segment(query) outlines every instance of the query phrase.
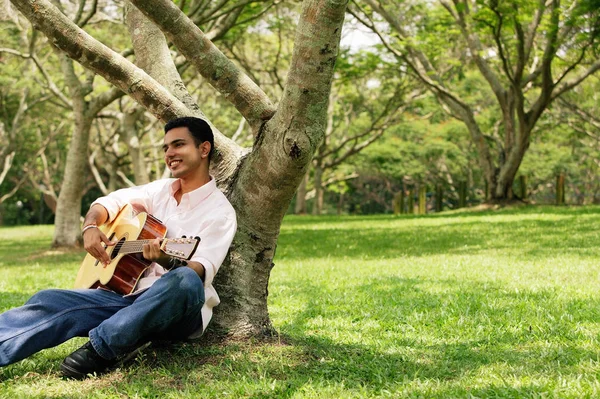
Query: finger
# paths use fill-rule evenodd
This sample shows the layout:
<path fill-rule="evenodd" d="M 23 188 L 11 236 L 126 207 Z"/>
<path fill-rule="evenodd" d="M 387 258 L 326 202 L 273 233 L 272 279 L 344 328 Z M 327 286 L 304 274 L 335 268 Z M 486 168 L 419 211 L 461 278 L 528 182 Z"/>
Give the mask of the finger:
<path fill-rule="evenodd" d="M 151 255 L 150 245 L 148 244 L 143 244 L 142 249 L 142 254 L 144 258 L 149 259 L 150 259 Z"/>
<path fill-rule="evenodd" d="M 112 246 L 116 244 L 116 241 L 112 241 L 108 239 L 108 238 L 105 234 L 101 233 L 100 234 L 100 238 L 103 243 L 108 246 Z"/>
<path fill-rule="evenodd" d="M 106 265 L 110 263 L 110 258 L 108 254 L 103 247 L 99 250 L 99 258 L 98 258 L 102 263 Z"/>
<path fill-rule="evenodd" d="M 97 240 L 95 243 L 90 243 L 91 238 L 85 240 L 86 244 L 84 246 L 87 252 L 97 260 L 105 264 L 110 263 L 110 258 L 105 249 Z"/>

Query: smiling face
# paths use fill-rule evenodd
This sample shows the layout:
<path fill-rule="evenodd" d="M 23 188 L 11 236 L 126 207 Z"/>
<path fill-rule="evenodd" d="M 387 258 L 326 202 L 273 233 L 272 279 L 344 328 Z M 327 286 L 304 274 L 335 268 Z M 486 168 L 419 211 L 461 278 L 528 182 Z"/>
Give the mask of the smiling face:
<path fill-rule="evenodd" d="M 165 161 L 171 172 L 173 177 L 184 179 L 204 178 L 208 171 L 208 155 L 210 151 L 210 143 L 204 142 L 197 146 L 193 137 L 187 127 L 178 127 L 170 130 L 165 134 L 163 148 Z"/>

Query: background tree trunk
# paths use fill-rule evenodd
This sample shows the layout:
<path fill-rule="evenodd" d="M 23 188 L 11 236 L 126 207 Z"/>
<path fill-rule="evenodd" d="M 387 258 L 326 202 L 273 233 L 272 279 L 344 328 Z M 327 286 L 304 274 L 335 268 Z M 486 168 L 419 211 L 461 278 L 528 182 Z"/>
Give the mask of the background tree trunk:
<path fill-rule="evenodd" d="M 324 190 L 322 179 L 323 174 L 323 170 L 320 164 L 317 163 L 314 167 L 313 185 L 314 185 L 315 194 L 312 211 L 312 215 L 320 215 L 322 214 Z"/>
<path fill-rule="evenodd" d="M 308 180 L 308 172 L 301 181 L 296 194 L 296 198 L 295 209 L 294 213 L 303 215 L 307 213 L 306 199 Z"/>
<path fill-rule="evenodd" d="M 136 106 L 131 110 L 124 112 L 120 121 L 120 133 L 129 148 L 129 154 L 131 158 L 133 173 L 134 171 L 134 182 L 138 185 L 146 184 L 150 181 L 143 149 L 140 144 L 139 131 L 137 124 L 137 122 L 143 115 L 145 111 L 142 107 Z"/>
<path fill-rule="evenodd" d="M 73 62 L 66 55 L 60 54 L 61 65 L 70 93 L 73 105 L 73 113 L 75 122 L 65 166 L 64 176 L 56 206 L 55 231 L 52 245 L 56 247 L 77 245 L 80 238 L 81 201 L 83 197 L 84 183 L 88 174 L 87 159 L 90 132 L 93 118 L 88 116 L 88 111 L 84 92 L 81 84 L 75 73 Z"/>

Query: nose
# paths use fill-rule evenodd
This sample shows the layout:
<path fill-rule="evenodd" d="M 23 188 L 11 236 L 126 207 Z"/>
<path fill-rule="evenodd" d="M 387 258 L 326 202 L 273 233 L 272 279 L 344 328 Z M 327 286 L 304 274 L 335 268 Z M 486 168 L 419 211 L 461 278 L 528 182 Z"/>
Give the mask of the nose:
<path fill-rule="evenodd" d="M 173 155 L 174 154 L 173 147 L 169 146 L 166 150 L 164 154 L 165 156 L 165 158 L 167 158 Z"/>

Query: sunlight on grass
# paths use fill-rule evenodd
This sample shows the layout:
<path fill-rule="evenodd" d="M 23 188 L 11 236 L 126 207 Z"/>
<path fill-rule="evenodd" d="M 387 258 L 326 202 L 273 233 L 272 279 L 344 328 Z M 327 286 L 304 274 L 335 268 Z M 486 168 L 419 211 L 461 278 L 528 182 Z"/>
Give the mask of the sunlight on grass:
<path fill-rule="evenodd" d="M 474 213 L 467 211 L 424 216 L 316 217 L 286 217 L 282 227 L 269 289 L 269 304 L 272 320 L 281 336 L 272 343 L 186 344 L 146 350 L 131 367 L 83 382 L 60 380 L 57 369 L 61 359 L 83 341 L 77 340 L 43 352 L 15 365 L 0 369 L 0 397 L 111 398 L 132 397 L 189 398 L 258 397 L 262 398 L 473 397 L 548 397 L 575 398 L 600 396 L 600 314 L 599 277 L 600 207 L 567 208 L 531 207 Z M 0 228 L 0 300 L 0 310 L 19 305 L 41 287 L 70 287 L 84 252 L 49 252 L 52 227 Z"/>

